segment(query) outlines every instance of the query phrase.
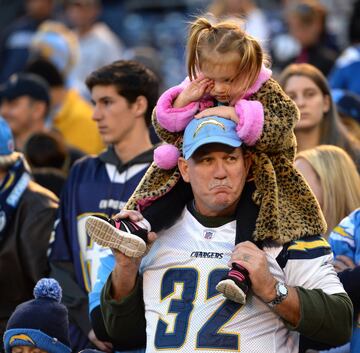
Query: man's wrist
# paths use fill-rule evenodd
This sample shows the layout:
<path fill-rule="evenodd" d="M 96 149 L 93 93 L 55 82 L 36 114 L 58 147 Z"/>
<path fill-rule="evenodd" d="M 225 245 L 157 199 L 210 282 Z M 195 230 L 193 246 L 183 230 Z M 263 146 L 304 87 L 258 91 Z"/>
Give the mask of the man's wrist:
<path fill-rule="evenodd" d="M 274 287 L 275 291 L 275 295 L 271 301 L 266 302 L 270 307 L 274 307 L 274 306 L 279 304 L 288 297 L 288 289 L 287 285 L 283 282 L 277 281 Z"/>
<path fill-rule="evenodd" d="M 190 101 L 184 97 L 181 96 L 181 93 L 175 100 L 173 103 L 173 107 L 176 108 L 182 108 L 186 106 L 192 102 L 193 101 Z"/>
<path fill-rule="evenodd" d="M 276 283 L 278 282 L 274 277 L 272 282 L 268 285 L 267 286 L 266 291 L 261 297 L 262 301 L 266 303 L 271 302 L 276 296 Z"/>
<path fill-rule="evenodd" d="M 136 282 L 138 275 L 138 271 L 134 272 L 124 273 L 128 271 L 122 268 L 120 269 L 115 266 L 113 271 L 111 275 L 111 289 L 110 293 L 112 298 L 117 301 L 119 301 L 130 294 L 133 290 L 135 288 Z"/>

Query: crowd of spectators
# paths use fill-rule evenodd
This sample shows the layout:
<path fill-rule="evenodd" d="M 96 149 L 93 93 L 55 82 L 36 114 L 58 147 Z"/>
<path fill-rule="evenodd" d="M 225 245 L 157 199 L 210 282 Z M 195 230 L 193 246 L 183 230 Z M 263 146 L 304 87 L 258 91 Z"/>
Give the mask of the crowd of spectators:
<path fill-rule="evenodd" d="M 360 233 L 360 223 L 351 218 L 353 227 L 335 227 L 344 218 L 360 207 L 360 27 L 360 0 L 174 0 L 13 0 L 0 2 L 0 292 L 11 283 L 19 283 L 0 295 L 0 343 L 12 313 L 20 302 L 32 300 L 32 289 L 42 277 L 53 276 L 63 288 L 62 302 L 66 305 L 69 317 L 69 345 L 74 353 L 90 347 L 104 352 L 121 351 L 123 347 L 109 338 L 101 321 L 99 280 L 103 284 L 107 278 L 97 279 L 97 269 L 102 265 L 109 273 L 115 261 L 109 259 L 110 252 L 93 243 L 85 232 L 85 220 L 91 213 L 109 217 L 119 212 L 134 191 L 151 162 L 154 147 L 159 141 L 150 122 L 152 110 L 160 94 L 170 87 L 180 84 L 187 75 L 185 49 L 188 24 L 196 15 L 209 13 L 218 18 L 231 18 L 257 40 L 268 57 L 272 75 L 300 110 L 300 120 L 295 128 L 298 155 L 294 164 L 304 176 L 318 200 L 329 227 L 325 236 L 335 239 L 345 232 L 355 238 L 353 248 L 360 247 L 354 234 Z M 360 283 L 358 256 L 348 256 L 348 260 L 339 252 L 337 271 L 355 306 L 354 337 L 360 337 L 359 288 L 351 283 Z M 356 352 L 360 345 L 358 341 L 342 347 L 338 352 Z M 330 348 L 307 344 L 303 347 L 321 350 Z"/>

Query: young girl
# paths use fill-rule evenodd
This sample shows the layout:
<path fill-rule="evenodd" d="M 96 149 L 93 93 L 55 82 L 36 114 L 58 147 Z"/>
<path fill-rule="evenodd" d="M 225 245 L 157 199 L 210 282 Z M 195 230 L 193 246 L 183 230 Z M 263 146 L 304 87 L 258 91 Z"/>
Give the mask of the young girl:
<path fill-rule="evenodd" d="M 187 44 L 189 77 L 181 84 L 166 91 L 159 99 L 153 119 L 154 126 L 160 138 L 169 144 L 157 149 L 154 155 L 154 162 L 126 205 L 124 209 L 141 211 L 151 225 L 152 230 L 159 231 L 167 226 L 178 217 L 186 204 L 193 197 L 188 185 L 182 180 L 176 165 L 182 143 L 182 132 L 192 118 L 216 115 L 234 120 L 237 124 L 237 133 L 253 157 L 251 176 L 242 194 L 242 199 L 247 197 L 246 204 L 253 207 L 253 219 L 245 220 L 241 217 L 241 213 L 236 214 L 237 226 L 236 243 L 247 240 L 259 242 L 270 239 L 283 243 L 308 235 L 323 233 L 325 226 L 318 204 L 305 182 L 292 166 L 296 145 L 293 130 L 298 118 L 298 111 L 295 105 L 283 92 L 278 84 L 271 77 L 271 71 L 265 67 L 266 59 L 258 42 L 243 31 L 238 24 L 228 21 L 216 23 L 201 17 L 192 23 Z M 100 244 L 118 249 L 129 256 L 140 256 L 146 251 L 146 236 L 141 239 L 131 234 L 137 234 L 137 226 L 128 221 L 104 220 L 91 216 L 87 223 L 87 229 L 90 236 Z M 245 302 L 248 278 L 237 271 L 241 269 L 235 263 L 226 279 L 217 287 L 226 297 L 241 303 Z"/>

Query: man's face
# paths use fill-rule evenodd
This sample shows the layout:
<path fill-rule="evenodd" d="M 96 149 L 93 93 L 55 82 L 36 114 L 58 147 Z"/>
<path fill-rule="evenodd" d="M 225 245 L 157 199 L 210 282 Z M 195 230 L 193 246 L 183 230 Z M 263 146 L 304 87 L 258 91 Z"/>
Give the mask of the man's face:
<path fill-rule="evenodd" d="M 90 4 L 85 4 L 80 1 L 69 4 L 66 8 L 66 14 L 67 18 L 73 26 L 77 29 L 81 29 L 85 27 L 91 26 L 95 21 L 99 13 L 98 5 Z"/>
<path fill-rule="evenodd" d="M 4 99 L 1 103 L 0 109 L 0 113 L 8 123 L 15 137 L 25 134 L 32 130 L 33 125 L 35 117 L 38 113 L 37 104 L 30 97 L 26 96 L 21 96 L 11 100 Z"/>
<path fill-rule="evenodd" d="M 241 147 L 234 148 L 223 144 L 209 144 L 198 148 L 189 160 L 182 158 L 179 159 L 179 168 L 184 180 L 190 183 L 193 191 L 196 209 L 204 216 L 224 216 L 233 214 L 239 199 L 245 183 L 250 164 L 250 157 L 244 157 Z"/>
<path fill-rule="evenodd" d="M 105 144 L 116 144 L 125 140 L 127 136 L 131 136 L 131 132 L 135 127 L 135 122 L 137 115 L 135 104 L 131 104 L 122 96 L 117 93 L 115 86 L 111 85 L 106 86 L 98 85 L 93 87 L 91 94 L 94 105 L 94 109 L 93 120 L 96 121 L 99 132 Z"/>
<path fill-rule="evenodd" d="M 28 14 L 32 17 L 38 19 L 42 19 L 50 16 L 52 12 L 54 4 L 54 0 L 27 0 L 26 3 L 26 9 Z"/>

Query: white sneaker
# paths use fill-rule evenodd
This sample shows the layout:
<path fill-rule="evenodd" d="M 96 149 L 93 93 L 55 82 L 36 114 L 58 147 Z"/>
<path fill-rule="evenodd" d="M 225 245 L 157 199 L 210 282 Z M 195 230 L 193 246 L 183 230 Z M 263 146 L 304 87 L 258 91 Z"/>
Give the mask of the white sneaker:
<path fill-rule="evenodd" d="M 88 234 L 94 241 L 100 245 L 118 250 L 129 257 L 139 257 L 144 255 L 147 250 L 148 233 L 150 230 L 150 224 L 144 219 L 143 221 L 135 223 L 127 219 L 116 220 L 97 215 L 89 216 L 85 224 L 86 230 Z"/>

